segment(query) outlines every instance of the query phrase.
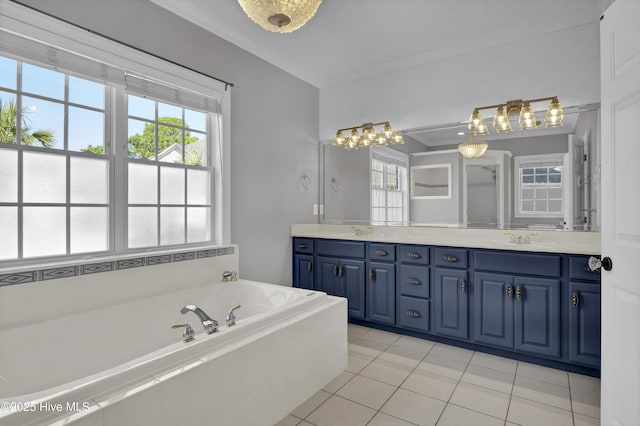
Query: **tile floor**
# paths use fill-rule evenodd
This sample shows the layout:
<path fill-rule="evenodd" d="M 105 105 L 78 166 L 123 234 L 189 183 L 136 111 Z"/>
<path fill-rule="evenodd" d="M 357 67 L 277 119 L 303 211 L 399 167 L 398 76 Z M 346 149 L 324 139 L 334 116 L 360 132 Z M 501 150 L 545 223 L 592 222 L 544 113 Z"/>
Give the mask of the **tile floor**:
<path fill-rule="evenodd" d="M 282 420 L 276 426 L 303 425 L 329 426 L 464 425 L 539 425 L 548 426 L 573 425 L 578 426 L 599 424 L 600 383 L 598 379 L 410 337 L 349 324 L 349 363 L 346 371 Z"/>

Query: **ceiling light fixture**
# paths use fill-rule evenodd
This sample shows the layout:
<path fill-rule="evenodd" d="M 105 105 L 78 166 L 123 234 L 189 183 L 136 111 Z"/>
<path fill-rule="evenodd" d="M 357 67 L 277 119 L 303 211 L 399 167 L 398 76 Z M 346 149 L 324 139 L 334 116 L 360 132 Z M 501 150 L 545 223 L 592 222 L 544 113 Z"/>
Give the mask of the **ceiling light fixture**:
<path fill-rule="evenodd" d="M 333 145 L 342 147 L 348 150 L 354 150 L 362 147 L 379 146 L 384 146 L 390 144 L 404 144 L 404 139 L 402 133 L 391 128 L 389 122 L 380 122 L 378 123 L 366 123 L 360 126 L 339 129 L 336 133 L 333 141 Z M 373 126 L 384 125 L 378 134 Z M 350 131 L 349 136 L 345 138 L 344 131 Z M 358 129 L 362 129 L 362 133 L 358 133 Z"/>
<path fill-rule="evenodd" d="M 484 141 L 474 142 L 473 137 L 475 135 L 471 134 L 468 142 L 463 143 L 458 146 L 458 151 L 466 158 L 472 159 L 481 157 L 486 151 L 489 145 Z"/>
<path fill-rule="evenodd" d="M 322 0 L 238 0 L 238 2 L 248 17 L 254 22 L 259 25 L 264 29 L 268 31 L 280 33 L 289 33 L 298 29 L 304 25 L 315 15 Z"/>

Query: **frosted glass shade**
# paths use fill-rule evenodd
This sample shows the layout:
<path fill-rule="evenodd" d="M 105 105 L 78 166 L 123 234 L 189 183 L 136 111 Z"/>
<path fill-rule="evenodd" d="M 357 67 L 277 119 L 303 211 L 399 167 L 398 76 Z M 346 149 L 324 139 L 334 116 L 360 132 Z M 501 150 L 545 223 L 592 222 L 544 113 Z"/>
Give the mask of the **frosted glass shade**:
<path fill-rule="evenodd" d="M 489 145 L 485 142 L 468 142 L 460 145 L 458 147 L 459 152 L 466 158 L 478 158 L 482 156 L 486 151 Z"/>

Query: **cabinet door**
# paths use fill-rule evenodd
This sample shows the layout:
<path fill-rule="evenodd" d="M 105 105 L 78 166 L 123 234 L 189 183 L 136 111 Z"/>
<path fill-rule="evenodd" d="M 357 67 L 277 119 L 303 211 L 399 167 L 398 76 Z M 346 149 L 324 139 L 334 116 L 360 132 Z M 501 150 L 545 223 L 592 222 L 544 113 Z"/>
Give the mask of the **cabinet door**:
<path fill-rule="evenodd" d="M 316 284 L 316 289 L 331 295 L 341 295 L 337 288 L 338 274 L 340 264 L 338 259 L 322 257 L 317 257 Z"/>
<path fill-rule="evenodd" d="M 514 342 L 513 323 L 513 276 L 509 275 L 490 273 L 474 273 L 474 290 L 473 294 L 474 306 L 474 340 L 478 342 L 513 349 Z"/>
<path fill-rule="evenodd" d="M 468 291 L 467 274 L 466 270 L 457 270 L 442 268 L 436 268 L 435 273 L 435 332 L 442 335 L 464 339 L 468 338 Z"/>
<path fill-rule="evenodd" d="M 314 289 L 313 268 L 313 256 L 305 255 L 294 255 L 294 269 L 293 286 L 295 287 L 309 289 Z"/>
<path fill-rule="evenodd" d="M 395 324 L 395 265 L 393 264 L 378 262 L 369 262 L 367 265 L 368 271 L 366 288 L 367 306 L 367 320 L 388 324 Z"/>
<path fill-rule="evenodd" d="M 514 299 L 515 350 L 523 352 L 554 357 L 560 356 L 560 313 L 559 306 L 560 284 L 559 280 L 538 278 L 521 277 L 515 276 L 514 281 Z"/>
<path fill-rule="evenodd" d="M 600 367 L 601 343 L 601 292 L 599 284 L 580 283 L 570 282 L 569 287 L 570 291 L 569 312 L 569 360 L 575 362 L 599 368 Z"/>
<path fill-rule="evenodd" d="M 338 295 L 348 298 L 348 308 L 349 316 L 353 318 L 365 319 L 365 265 L 364 261 L 354 260 L 341 260 L 339 270 Z"/>

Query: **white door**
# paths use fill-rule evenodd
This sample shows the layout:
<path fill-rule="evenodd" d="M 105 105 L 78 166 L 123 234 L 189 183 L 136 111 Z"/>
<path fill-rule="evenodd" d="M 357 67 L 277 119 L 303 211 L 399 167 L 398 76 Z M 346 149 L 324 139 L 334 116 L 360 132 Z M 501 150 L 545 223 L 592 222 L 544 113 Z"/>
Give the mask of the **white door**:
<path fill-rule="evenodd" d="M 586 212 L 584 210 L 584 143 L 582 139 L 577 136 L 570 134 L 568 137 L 568 152 L 564 158 L 564 171 L 563 169 L 564 181 L 563 185 L 564 191 L 563 197 L 565 205 L 564 212 L 564 229 L 569 231 L 584 229 Z"/>
<path fill-rule="evenodd" d="M 601 25 L 602 165 L 602 255 L 610 257 L 613 265 L 610 271 L 602 271 L 602 339 L 601 424 L 606 425 L 640 426 L 640 124 L 640 0 L 616 0 L 605 13 Z"/>

